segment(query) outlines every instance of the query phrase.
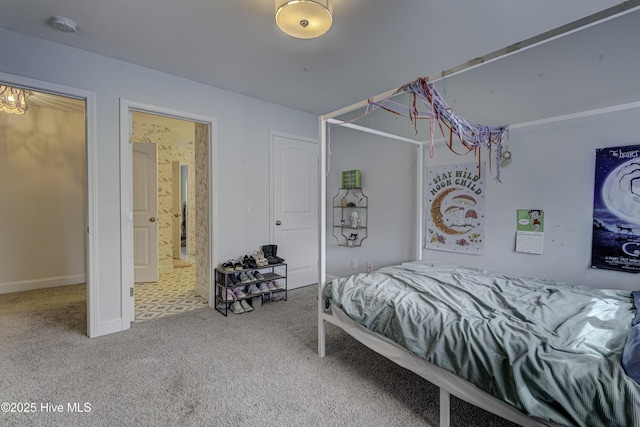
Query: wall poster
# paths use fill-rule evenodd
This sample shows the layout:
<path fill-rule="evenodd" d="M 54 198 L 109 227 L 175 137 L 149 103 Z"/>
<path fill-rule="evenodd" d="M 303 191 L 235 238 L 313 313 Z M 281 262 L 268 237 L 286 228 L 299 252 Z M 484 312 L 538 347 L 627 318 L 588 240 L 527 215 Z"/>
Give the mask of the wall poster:
<path fill-rule="evenodd" d="M 485 194 L 485 175 L 486 165 L 484 161 L 478 170 L 478 163 L 472 163 L 431 167 L 427 169 L 425 192 L 425 218 L 425 248 L 447 251 L 475 254 L 481 254 L 484 250 Z"/>
<path fill-rule="evenodd" d="M 636 273 L 640 272 L 640 145 L 633 146 L 604 148 L 596 150 L 596 159 L 593 222 L 592 253 L 592 268 L 606 269 Z"/>

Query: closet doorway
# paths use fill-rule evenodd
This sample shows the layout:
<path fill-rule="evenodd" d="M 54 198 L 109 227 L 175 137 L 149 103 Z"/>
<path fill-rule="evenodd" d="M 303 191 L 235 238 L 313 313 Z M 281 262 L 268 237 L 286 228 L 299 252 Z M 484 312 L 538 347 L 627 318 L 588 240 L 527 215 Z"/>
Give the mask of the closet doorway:
<path fill-rule="evenodd" d="M 39 327 L 47 327 L 49 321 L 91 337 L 96 335 L 93 306 L 97 281 L 93 276 L 96 263 L 93 249 L 96 239 L 91 235 L 95 225 L 93 208 L 95 196 L 94 163 L 95 146 L 94 123 L 95 100 L 93 93 L 0 73 L 0 84 L 29 90 L 28 107 L 24 114 L 0 113 L 0 191 L 5 209 L 0 209 L 0 216 L 4 225 L 3 242 L 0 246 L 0 293 L 5 301 L 22 304 L 26 316 L 31 319 L 46 321 Z M 26 306 L 22 301 L 30 301 Z"/>
<path fill-rule="evenodd" d="M 132 269 L 129 283 L 123 272 L 123 285 L 131 286 L 128 312 L 131 321 L 144 321 L 176 314 L 209 305 L 210 281 L 208 273 L 212 255 L 212 246 L 209 240 L 211 225 L 210 171 L 213 157 L 211 153 L 212 125 L 180 114 L 148 106 L 130 105 L 128 109 L 130 136 L 129 150 L 131 163 L 131 177 L 129 191 L 132 209 L 130 217 L 134 219 L 130 229 L 122 227 L 131 243 L 132 263 L 123 258 L 124 270 Z M 150 179 L 144 162 L 139 161 L 137 152 L 141 146 L 153 146 L 155 150 L 146 150 L 154 154 L 157 176 L 150 187 L 139 183 L 149 184 Z M 138 276 L 137 271 L 140 266 L 149 265 L 148 254 L 153 252 L 150 248 L 155 250 L 157 280 L 150 282 Z M 149 210 L 149 202 L 146 196 L 153 191 L 157 197 L 155 209 Z M 135 220 L 141 211 L 144 226 Z M 124 165 L 128 159 L 122 159 Z"/>

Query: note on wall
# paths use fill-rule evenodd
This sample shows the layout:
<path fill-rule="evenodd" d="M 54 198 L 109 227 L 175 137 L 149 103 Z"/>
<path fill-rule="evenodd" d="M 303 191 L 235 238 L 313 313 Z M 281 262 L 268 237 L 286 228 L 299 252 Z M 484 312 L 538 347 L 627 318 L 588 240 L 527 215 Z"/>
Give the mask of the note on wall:
<path fill-rule="evenodd" d="M 536 254 L 543 254 L 544 226 L 544 215 L 542 209 L 523 209 L 517 211 L 517 223 L 516 246 L 516 252 Z"/>

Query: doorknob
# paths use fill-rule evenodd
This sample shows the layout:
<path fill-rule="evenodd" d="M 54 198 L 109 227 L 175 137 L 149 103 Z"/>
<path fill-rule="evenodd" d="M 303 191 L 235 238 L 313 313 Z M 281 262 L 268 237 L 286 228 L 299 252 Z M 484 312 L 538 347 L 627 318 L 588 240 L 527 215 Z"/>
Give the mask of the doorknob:
<path fill-rule="evenodd" d="M 154 217 L 152 217 L 150 218 L 149 219 L 150 222 L 155 222 L 156 220 L 156 218 Z"/>
<path fill-rule="evenodd" d="M 278 220 L 275 222 L 276 226 L 280 226 L 282 224 L 280 220 Z"/>

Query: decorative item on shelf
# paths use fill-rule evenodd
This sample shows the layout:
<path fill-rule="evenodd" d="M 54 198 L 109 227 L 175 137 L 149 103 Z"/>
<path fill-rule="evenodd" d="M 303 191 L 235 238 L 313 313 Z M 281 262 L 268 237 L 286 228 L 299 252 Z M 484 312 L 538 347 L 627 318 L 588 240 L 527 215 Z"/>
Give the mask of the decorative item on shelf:
<path fill-rule="evenodd" d="M 356 233 L 351 233 L 347 241 L 348 246 L 353 246 L 358 236 L 358 234 Z"/>
<path fill-rule="evenodd" d="M 357 211 L 353 211 L 350 215 L 350 219 L 351 225 L 353 228 L 358 228 L 360 224 L 360 219 Z"/>
<path fill-rule="evenodd" d="M 340 201 L 340 206 L 342 207 L 346 207 L 348 204 L 346 197 L 342 197 Z"/>
<path fill-rule="evenodd" d="M 361 177 L 360 170 L 352 170 L 348 171 L 343 171 L 341 177 L 342 175 L 342 188 L 349 189 L 357 188 L 361 188 Z"/>

